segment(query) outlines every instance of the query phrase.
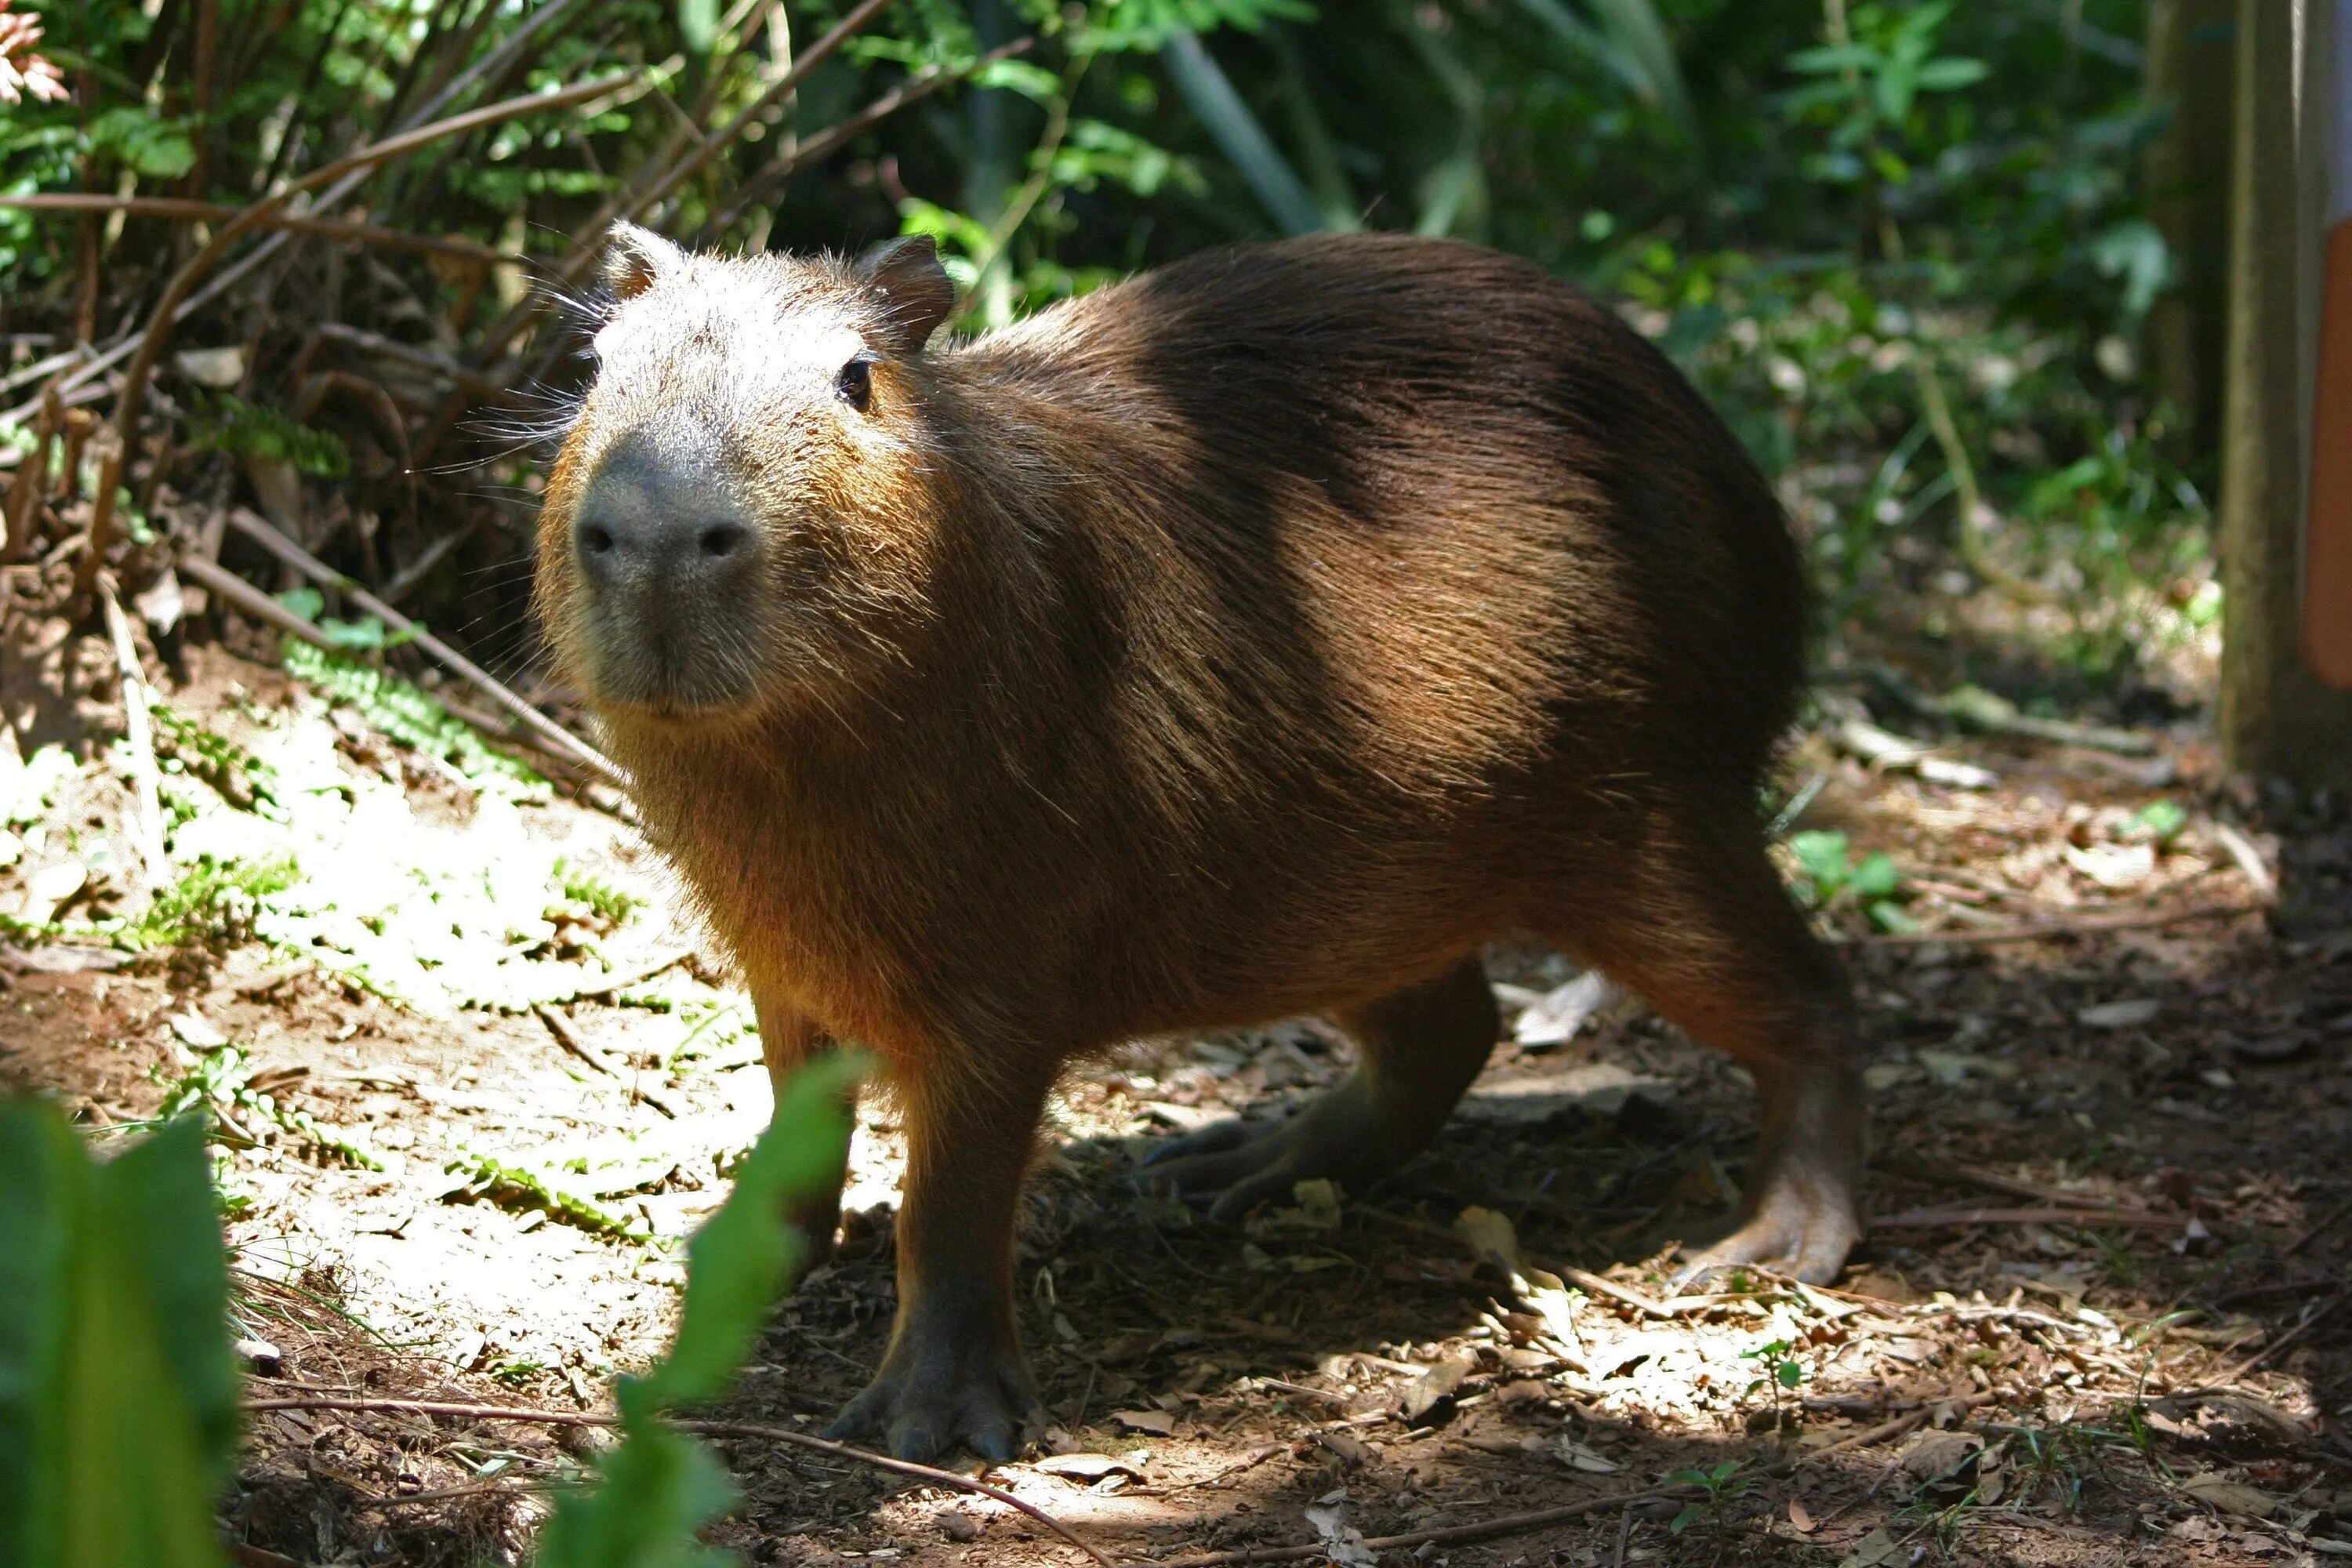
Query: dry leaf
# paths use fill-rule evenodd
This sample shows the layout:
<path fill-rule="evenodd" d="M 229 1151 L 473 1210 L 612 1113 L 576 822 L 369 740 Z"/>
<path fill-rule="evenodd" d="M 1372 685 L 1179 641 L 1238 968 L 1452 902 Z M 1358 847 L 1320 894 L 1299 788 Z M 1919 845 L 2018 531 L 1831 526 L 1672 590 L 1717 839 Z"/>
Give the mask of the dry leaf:
<path fill-rule="evenodd" d="M 1792 1496 L 1788 1500 L 1787 1513 L 1792 1527 L 1801 1533 L 1810 1534 L 1815 1528 L 1815 1521 L 1807 1508 L 1801 1500 Z"/>
<path fill-rule="evenodd" d="M 1622 1469 L 1622 1466 L 1589 1447 L 1563 1435 L 1558 1442 L 1558 1451 L 1561 1458 L 1572 1468 L 1597 1474 L 1613 1474 Z"/>
<path fill-rule="evenodd" d="M 2153 998 L 2132 998 L 2100 1005 L 2082 1009 L 2077 1015 L 2077 1021 L 2084 1026 L 2104 1029 L 2118 1029 L 2137 1026 L 2152 1021 L 2161 1010 L 2161 1003 Z"/>
<path fill-rule="evenodd" d="M 1139 1482 L 1147 1479 L 1143 1470 L 1129 1461 L 1112 1455 L 1081 1452 L 1050 1456 L 1036 1460 L 1029 1468 L 1046 1474 L 1091 1484 L 1113 1474 L 1124 1474 Z"/>
<path fill-rule="evenodd" d="M 1883 1565 L 1901 1562 L 1904 1552 L 1886 1529 L 1881 1527 L 1874 1530 L 1858 1543 L 1853 1552 L 1838 1561 L 1837 1568 L 1879 1568 Z"/>
<path fill-rule="evenodd" d="M 2254 1519 L 2267 1519 L 2276 1508 L 2279 1500 L 2275 1495 L 2228 1479 L 2213 1472 L 2203 1472 L 2188 1478 L 2180 1483 L 2182 1491 L 2222 1512 Z"/>
<path fill-rule="evenodd" d="M 1155 1410 L 1119 1410 L 1112 1412 L 1112 1418 L 1127 1428 L 1164 1436 L 1172 1434 L 1175 1417 L 1169 1412 Z"/>

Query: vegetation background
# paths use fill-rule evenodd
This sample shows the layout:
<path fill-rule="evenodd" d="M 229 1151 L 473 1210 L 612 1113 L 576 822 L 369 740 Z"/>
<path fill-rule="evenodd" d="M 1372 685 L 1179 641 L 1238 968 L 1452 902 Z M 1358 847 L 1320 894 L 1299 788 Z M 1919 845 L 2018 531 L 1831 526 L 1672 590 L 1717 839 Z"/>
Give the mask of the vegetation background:
<path fill-rule="evenodd" d="M 170 278 L 226 216 L 392 132 L 478 104 L 621 73 L 626 83 L 588 103 L 446 136 L 293 205 L 366 230 L 253 239 L 205 275 L 171 347 L 223 352 L 163 358 L 143 439 L 173 442 L 152 469 L 133 455 L 133 505 L 248 498 L 303 543 L 511 671 L 529 657 L 521 599 L 536 465 L 578 379 L 597 237 L 619 215 L 709 246 L 849 248 L 904 231 L 935 234 L 967 291 L 961 326 L 976 331 L 1202 245 L 1319 228 L 1401 228 L 1502 247 L 1619 299 L 1699 380 L 1790 497 L 1816 561 L 1831 627 L 1968 645 L 1971 626 L 2041 667 L 2035 695 L 2132 694 L 2219 616 L 2207 548 L 2219 302 L 2181 289 L 2222 239 L 2169 101 L 2154 96 L 2146 0 L 2057 0 L 1961 8 L 1939 0 L 902 0 L 856 6 L 839 48 L 824 43 L 851 7 L 826 0 L 17 0 L 68 89 L 0 108 L 1 317 L 9 353 L 0 400 L 31 424 L 42 386 L 98 403 Z M 2157 47 L 2177 56 L 2200 7 L 2162 5 Z M 2151 334 L 2163 308 L 2186 306 L 2203 323 Z"/>

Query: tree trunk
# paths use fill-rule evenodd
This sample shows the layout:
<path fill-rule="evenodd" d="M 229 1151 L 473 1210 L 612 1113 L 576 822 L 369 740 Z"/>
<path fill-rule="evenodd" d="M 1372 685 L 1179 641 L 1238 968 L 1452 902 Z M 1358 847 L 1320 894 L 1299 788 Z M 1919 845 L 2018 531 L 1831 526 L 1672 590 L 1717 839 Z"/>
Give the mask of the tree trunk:
<path fill-rule="evenodd" d="M 2223 742 L 2233 768 L 2307 786 L 2352 787 L 2352 694 L 2325 686 L 2300 658 L 2303 536 L 2312 435 L 2321 228 L 2327 184 L 2323 150 L 2334 97 L 2332 0 L 2241 0 L 2228 375 L 2224 421 L 2221 545 L 2226 616 L 2221 715 Z M 2305 91 L 2294 80 L 2298 58 L 2307 66 Z"/>
<path fill-rule="evenodd" d="M 2152 219 L 2172 252 L 2177 270 L 2175 286 L 2152 308 L 2147 328 L 2153 384 L 2203 449 L 2218 441 L 2228 331 L 2228 279 L 2236 0 L 2151 0 L 2147 28 L 2146 90 L 2149 102 L 2169 109 L 2170 122 L 2147 153 L 2144 168 Z"/>

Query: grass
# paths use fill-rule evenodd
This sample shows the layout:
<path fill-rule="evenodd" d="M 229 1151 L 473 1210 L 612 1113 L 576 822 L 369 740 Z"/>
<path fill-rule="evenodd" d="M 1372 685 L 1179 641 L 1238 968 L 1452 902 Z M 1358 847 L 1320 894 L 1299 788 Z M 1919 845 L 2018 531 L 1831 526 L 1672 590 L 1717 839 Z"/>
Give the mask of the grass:
<path fill-rule="evenodd" d="M 248 935 L 260 900 L 291 886 L 299 878 L 299 867 L 291 857 L 249 861 L 223 861 L 205 855 L 183 870 L 177 881 L 159 893 L 146 912 L 121 933 L 125 943 L 138 950 L 224 944 Z"/>

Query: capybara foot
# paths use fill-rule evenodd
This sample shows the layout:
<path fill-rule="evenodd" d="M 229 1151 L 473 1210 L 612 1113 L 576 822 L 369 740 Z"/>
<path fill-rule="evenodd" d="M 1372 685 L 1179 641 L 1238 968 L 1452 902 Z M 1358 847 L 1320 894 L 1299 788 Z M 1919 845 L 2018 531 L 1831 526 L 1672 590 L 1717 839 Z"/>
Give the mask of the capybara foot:
<path fill-rule="evenodd" d="M 1021 1447 L 1023 1426 L 1038 1402 L 1015 1343 L 996 1344 L 988 1334 L 924 1334 L 917 1331 L 893 1348 L 874 1381 L 846 1406 L 824 1435 L 836 1440 L 877 1443 L 893 1458 L 925 1463 L 959 1442 L 992 1463 L 1012 1459 Z"/>
<path fill-rule="evenodd" d="M 1843 1193 L 1803 1193 L 1788 1184 L 1765 1193 L 1753 1216 L 1725 1239 L 1697 1254 L 1674 1280 L 1678 1292 L 1707 1276 L 1731 1268 L 1756 1267 L 1812 1284 L 1827 1284 L 1837 1277 L 1861 1230 L 1850 1195 Z"/>
<path fill-rule="evenodd" d="M 1208 1200 L 1213 1219 L 1239 1218 L 1265 1200 L 1288 1201 L 1296 1183 L 1322 1177 L 1352 1184 L 1366 1177 L 1363 1132 L 1327 1110 L 1334 1096 L 1287 1121 L 1250 1122 L 1234 1120 L 1215 1123 L 1167 1143 L 1149 1155 L 1141 1182 L 1146 1188 L 1197 1202 Z"/>

